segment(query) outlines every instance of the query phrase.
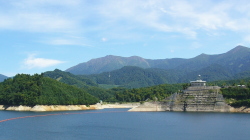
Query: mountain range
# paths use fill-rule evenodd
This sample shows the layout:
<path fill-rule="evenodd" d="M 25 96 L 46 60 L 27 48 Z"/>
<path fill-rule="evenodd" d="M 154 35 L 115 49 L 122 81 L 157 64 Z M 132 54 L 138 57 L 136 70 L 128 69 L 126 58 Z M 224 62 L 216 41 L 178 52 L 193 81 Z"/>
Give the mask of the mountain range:
<path fill-rule="evenodd" d="M 146 59 L 136 56 L 128 57 L 114 56 L 110 55 L 101 58 L 93 59 L 87 62 L 79 64 L 68 69 L 65 71 L 72 73 L 76 75 L 84 75 L 91 79 L 98 84 L 102 84 L 121 85 L 127 87 L 132 87 L 132 88 L 149 86 L 167 83 L 186 83 L 192 80 L 196 80 L 197 76 L 202 74 L 202 79 L 207 81 L 224 80 L 228 80 L 240 78 L 245 78 L 250 77 L 250 48 L 242 46 L 236 46 L 235 48 L 225 53 L 221 54 L 214 55 L 202 54 L 190 59 L 177 58 L 167 59 L 157 59 L 159 60 Z"/>
<path fill-rule="evenodd" d="M 169 70 L 182 71 L 187 72 L 198 71 L 207 67 L 214 65 L 218 65 L 228 70 L 230 73 L 235 74 L 241 72 L 250 70 L 250 48 L 242 46 L 238 46 L 233 49 L 225 53 L 221 54 L 214 55 L 202 54 L 190 59 L 177 58 L 167 59 L 158 59 L 154 60 L 150 59 L 145 59 L 141 57 L 137 56 L 127 57 L 116 56 L 110 55 L 100 58 L 93 59 L 87 62 L 81 63 L 66 70 L 66 71 L 76 75 L 81 75 L 98 74 L 103 72 L 107 72 L 119 69 L 125 66 L 136 66 L 142 68 L 155 68 Z"/>
<path fill-rule="evenodd" d="M 5 81 L 3 80 L 8 78 L 8 77 L 4 75 L 0 74 L 0 82 Z"/>

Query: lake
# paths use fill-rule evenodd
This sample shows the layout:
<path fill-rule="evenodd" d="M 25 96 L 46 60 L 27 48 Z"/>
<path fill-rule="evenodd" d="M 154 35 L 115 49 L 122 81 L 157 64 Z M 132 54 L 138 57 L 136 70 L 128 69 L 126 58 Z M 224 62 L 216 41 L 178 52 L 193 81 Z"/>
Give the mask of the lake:
<path fill-rule="evenodd" d="M 104 109 L 102 110 L 72 111 L 54 112 L 26 112 L 4 111 L 0 111 L 0 140 L 78 140 L 154 140 L 164 140 L 168 139 L 171 140 L 219 140 L 250 140 L 250 114 L 238 113 L 205 113 L 183 112 L 127 112 L 128 109 Z"/>

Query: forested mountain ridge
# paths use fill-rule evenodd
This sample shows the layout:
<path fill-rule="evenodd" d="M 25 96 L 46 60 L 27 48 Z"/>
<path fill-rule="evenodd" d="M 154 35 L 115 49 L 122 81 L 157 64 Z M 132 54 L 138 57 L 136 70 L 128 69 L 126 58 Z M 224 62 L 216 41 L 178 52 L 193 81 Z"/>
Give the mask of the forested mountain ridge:
<path fill-rule="evenodd" d="M 144 69 L 139 67 L 133 66 L 125 66 L 123 68 L 109 72 L 105 72 L 100 74 L 86 75 L 84 76 L 86 76 L 98 84 L 118 85 L 123 87 L 130 88 L 134 88 L 147 87 L 161 84 L 168 83 L 174 83 L 174 81 L 169 81 L 172 80 L 171 78 L 167 79 L 167 77 L 170 77 L 167 70 L 157 69 Z"/>
<path fill-rule="evenodd" d="M 120 69 L 125 66 L 135 66 L 143 68 L 158 68 L 168 70 L 180 71 L 180 73 L 187 73 L 201 70 L 212 65 L 218 65 L 227 69 L 231 74 L 235 74 L 246 71 L 250 71 L 250 48 L 242 46 L 238 46 L 233 49 L 227 52 L 222 54 L 212 55 L 202 54 L 190 59 L 175 58 L 169 59 L 160 59 L 156 60 L 146 59 L 136 56 L 128 57 L 113 56 L 111 55 L 105 57 L 94 59 L 84 63 L 79 64 L 68 69 L 66 71 L 77 75 L 88 74 L 98 74 L 104 72 L 108 72 L 114 70 Z"/>
<path fill-rule="evenodd" d="M 8 77 L 4 75 L 0 74 L 0 82 L 5 81 L 3 80 L 8 78 Z"/>
<path fill-rule="evenodd" d="M 94 82 L 86 76 L 82 75 L 74 75 L 68 72 L 65 72 L 58 69 L 53 70 L 55 71 L 48 71 L 44 73 L 43 74 L 44 77 L 48 77 L 56 80 L 63 83 L 70 85 L 75 86 L 85 91 L 101 100 L 105 100 L 109 99 L 113 97 L 111 94 L 112 91 L 109 91 L 105 89 L 99 87 L 97 83 Z"/>
<path fill-rule="evenodd" d="M 89 78 L 98 84 L 119 85 L 119 86 L 129 88 L 134 88 L 147 87 L 162 84 L 188 83 L 193 80 L 196 80 L 198 75 L 196 74 L 200 74 L 202 75 L 202 79 L 209 82 L 214 81 L 222 80 L 243 79 L 249 77 L 250 77 L 250 71 L 247 71 L 233 75 L 225 68 L 217 64 L 215 64 L 204 68 L 200 70 L 187 73 L 183 73 L 181 70 L 179 71 L 170 70 L 156 69 L 151 68 L 147 69 L 145 69 L 133 66 L 127 66 L 120 69 L 109 72 L 105 72 L 100 74 L 86 75 L 85 76 Z"/>
<path fill-rule="evenodd" d="M 78 87 L 81 88 L 86 88 L 90 86 L 94 86 L 97 87 L 98 85 L 89 79 L 84 76 L 78 76 L 71 74 L 72 73 L 62 71 L 58 69 L 53 70 L 55 71 L 48 71 L 43 73 L 43 76 L 48 77 L 49 77 L 56 80 L 69 85 L 73 85 Z"/>

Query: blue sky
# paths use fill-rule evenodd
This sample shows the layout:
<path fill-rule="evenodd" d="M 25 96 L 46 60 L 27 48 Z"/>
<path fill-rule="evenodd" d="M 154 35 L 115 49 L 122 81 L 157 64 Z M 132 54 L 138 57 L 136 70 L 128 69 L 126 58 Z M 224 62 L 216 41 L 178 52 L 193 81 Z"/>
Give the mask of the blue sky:
<path fill-rule="evenodd" d="M 144 58 L 151 59 L 180 58 L 192 58 L 202 53 L 211 54 L 218 54 L 226 52 L 238 45 L 249 47 L 250 41 L 250 3 L 246 0 L 180 0 L 176 1 L 172 0 L 38 0 L 0 0 L 0 47 L 1 53 L 0 66 L 0 74 L 8 76 L 13 76 L 18 73 L 34 74 L 52 70 L 56 68 L 64 70 L 80 63 L 89 61 L 90 59 L 113 55 L 127 57 L 136 55 Z"/>

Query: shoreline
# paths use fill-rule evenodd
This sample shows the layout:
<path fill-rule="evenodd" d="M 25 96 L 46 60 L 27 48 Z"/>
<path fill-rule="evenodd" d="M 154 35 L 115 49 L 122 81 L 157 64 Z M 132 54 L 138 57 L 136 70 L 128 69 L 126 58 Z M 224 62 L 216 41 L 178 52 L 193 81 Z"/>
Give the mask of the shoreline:
<path fill-rule="evenodd" d="M 169 106 L 165 105 L 166 104 L 162 104 L 159 102 L 154 103 L 150 102 L 145 102 L 145 103 L 140 105 L 136 107 L 134 107 L 128 110 L 128 111 L 135 112 L 165 112 L 163 111 L 170 112 L 184 112 L 180 110 L 170 111 L 170 110 Z M 217 112 L 234 113 L 250 113 L 250 107 L 244 107 L 246 106 L 238 107 L 232 107 L 230 105 L 228 110 L 213 110 L 215 111 L 208 110 L 192 111 L 194 110 L 190 111 L 185 111 L 188 112 Z"/>
<path fill-rule="evenodd" d="M 22 105 L 18 106 L 14 106 L 0 105 L 0 111 L 22 111 L 41 112 L 60 111 L 69 111 L 88 110 L 96 110 L 108 108 L 130 108 L 128 111 L 134 112 L 132 111 L 139 112 L 158 112 L 167 111 L 169 110 L 165 110 L 165 108 L 159 104 L 155 104 L 147 103 L 143 105 L 142 105 L 139 103 L 127 103 L 121 104 L 117 103 L 111 104 L 104 104 L 96 103 L 98 104 L 88 106 L 84 105 L 45 105 L 25 106 Z M 250 108 L 242 106 L 243 107 L 236 107 L 238 108 L 230 107 L 230 111 L 227 113 L 250 113 Z"/>
<path fill-rule="evenodd" d="M 98 103 L 94 105 L 85 106 L 87 105 L 44 105 L 26 106 L 21 105 L 19 106 L 1 105 L 0 106 L 0 111 L 26 111 L 41 112 L 58 111 L 69 111 L 86 110 L 95 110 L 109 108 L 131 108 L 139 106 L 139 103 L 135 103 L 119 104 L 118 103 L 112 104 L 102 104 Z"/>

